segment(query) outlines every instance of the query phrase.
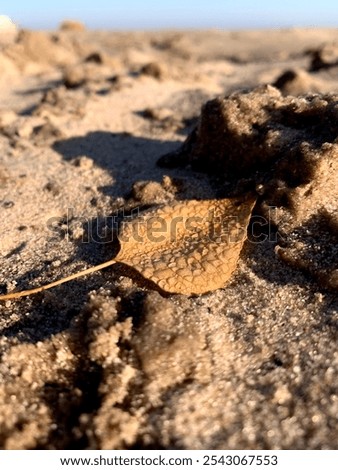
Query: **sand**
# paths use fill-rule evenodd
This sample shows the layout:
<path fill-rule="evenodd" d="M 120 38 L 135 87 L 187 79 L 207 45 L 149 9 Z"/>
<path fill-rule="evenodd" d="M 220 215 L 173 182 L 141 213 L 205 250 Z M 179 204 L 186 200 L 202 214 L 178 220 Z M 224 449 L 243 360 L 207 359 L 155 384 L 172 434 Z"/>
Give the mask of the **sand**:
<path fill-rule="evenodd" d="M 1 249 L 0 290 L 3 294 L 47 283 L 114 257 L 120 249 L 116 238 L 117 223 L 135 211 L 184 200 L 257 197 L 251 225 L 235 272 L 224 287 L 198 296 L 166 294 L 131 268 L 121 264 L 34 296 L 0 303 L 0 447 L 8 449 L 337 449 L 338 419 L 337 289 L 338 285 L 337 244 L 338 159 L 337 126 L 338 30 L 300 29 L 265 31 L 185 31 L 117 33 L 85 30 L 80 24 L 65 22 L 58 32 L 20 31 L 17 37 L 0 45 L 0 167 Z"/>

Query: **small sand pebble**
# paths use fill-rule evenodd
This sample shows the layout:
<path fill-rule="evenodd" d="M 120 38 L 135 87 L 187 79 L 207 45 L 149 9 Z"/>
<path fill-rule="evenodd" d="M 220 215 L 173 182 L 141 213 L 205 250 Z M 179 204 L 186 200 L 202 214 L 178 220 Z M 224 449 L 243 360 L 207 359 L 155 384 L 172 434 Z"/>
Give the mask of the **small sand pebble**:
<path fill-rule="evenodd" d="M 141 69 L 141 74 L 145 75 L 150 76 L 156 79 L 163 79 L 167 73 L 166 67 L 164 65 L 157 62 L 151 62 L 149 63 L 144 65 Z"/>
<path fill-rule="evenodd" d="M 80 156 L 73 160 L 73 164 L 78 167 L 84 170 L 88 170 L 92 168 L 94 164 L 93 160 L 90 158 L 86 156 Z"/>
<path fill-rule="evenodd" d="M 7 209 L 12 208 L 14 206 L 14 202 L 12 201 L 4 201 L 2 204 L 3 207 Z"/>
<path fill-rule="evenodd" d="M 0 129 L 1 129 L 14 123 L 14 122 L 17 118 L 17 114 L 14 111 L 10 110 L 0 110 Z"/>

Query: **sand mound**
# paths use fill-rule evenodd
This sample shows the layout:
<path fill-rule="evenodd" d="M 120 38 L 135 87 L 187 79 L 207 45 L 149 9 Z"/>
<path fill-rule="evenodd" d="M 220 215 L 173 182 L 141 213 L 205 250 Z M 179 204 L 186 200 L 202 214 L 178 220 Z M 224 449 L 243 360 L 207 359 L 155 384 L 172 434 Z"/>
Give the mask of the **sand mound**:
<path fill-rule="evenodd" d="M 13 22 L 9 17 L 4 15 L 0 15 L 0 49 L 4 46 L 14 42 L 17 36 L 18 32 L 18 30 L 16 26 Z"/>
<path fill-rule="evenodd" d="M 322 69 L 328 69 L 332 67 L 338 67 L 338 48 L 337 44 L 325 44 L 319 48 L 310 51 L 311 61 L 310 67 L 310 71 L 318 71 Z"/>
<path fill-rule="evenodd" d="M 64 20 L 60 25 L 60 30 L 63 31 L 83 32 L 86 29 L 84 24 L 78 21 L 74 20 Z"/>
<path fill-rule="evenodd" d="M 10 46 L 6 50 L 6 56 L 10 58 L 21 70 L 34 71 L 40 70 L 42 66 L 63 66 L 72 63 L 76 60 L 76 54 L 71 40 L 67 40 L 63 38 L 62 42 L 56 34 L 46 32 L 38 31 L 20 30 L 16 43 Z"/>
<path fill-rule="evenodd" d="M 281 90 L 284 95 L 299 95 L 311 92 L 321 92 L 325 91 L 326 87 L 326 83 L 325 82 L 314 77 L 307 72 L 301 69 L 299 70 L 288 70 L 282 73 L 272 85 Z"/>
<path fill-rule="evenodd" d="M 297 98 L 282 96 L 274 87 L 268 86 L 248 92 L 234 93 L 228 97 L 211 100 L 204 105 L 198 125 L 178 151 L 160 158 L 159 165 L 190 165 L 195 169 L 217 175 L 224 183 L 235 182 L 236 193 L 256 189 L 260 197 L 259 202 L 262 215 L 273 224 L 282 240 L 283 249 L 276 248 L 282 259 L 297 267 L 308 271 L 328 287 L 337 288 L 337 274 L 336 249 L 332 248 L 336 236 L 334 218 L 338 210 L 338 190 L 337 185 L 338 163 L 338 97 L 334 95 L 308 95 Z M 299 239 L 306 230 L 313 232 L 305 241 Z"/>

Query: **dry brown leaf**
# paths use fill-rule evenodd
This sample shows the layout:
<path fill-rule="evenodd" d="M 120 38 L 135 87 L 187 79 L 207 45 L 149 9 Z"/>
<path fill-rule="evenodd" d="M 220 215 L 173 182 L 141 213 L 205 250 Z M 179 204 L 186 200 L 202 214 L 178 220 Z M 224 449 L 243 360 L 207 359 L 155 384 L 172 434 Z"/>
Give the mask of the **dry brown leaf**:
<path fill-rule="evenodd" d="M 119 237 L 121 245 L 121 249 L 115 260 L 128 265 L 140 272 L 144 277 L 153 281 L 163 290 L 170 293 L 178 293 L 187 295 L 204 293 L 224 286 L 235 269 L 244 242 L 246 238 L 247 228 L 255 200 L 242 201 L 227 199 L 198 201 L 192 200 L 178 202 L 151 210 L 122 226 Z"/>
<path fill-rule="evenodd" d="M 44 286 L 29 290 L 0 296 L 1 301 L 25 296 L 42 291 L 109 266 L 118 262 L 131 266 L 143 275 L 143 277 L 156 283 L 163 291 L 188 295 L 205 293 L 224 286 L 235 269 L 247 232 L 247 228 L 256 198 L 249 198 L 245 200 L 225 199 L 204 200 L 200 201 L 192 200 L 182 201 L 148 210 L 137 217 L 122 223 L 119 235 L 121 248 L 116 258 Z"/>

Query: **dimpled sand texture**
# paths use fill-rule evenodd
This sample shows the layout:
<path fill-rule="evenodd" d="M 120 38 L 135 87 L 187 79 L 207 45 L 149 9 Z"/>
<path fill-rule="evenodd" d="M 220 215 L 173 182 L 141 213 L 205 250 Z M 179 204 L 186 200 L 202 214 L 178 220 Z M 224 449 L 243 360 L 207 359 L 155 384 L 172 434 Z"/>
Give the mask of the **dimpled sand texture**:
<path fill-rule="evenodd" d="M 244 201 L 227 199 L 196 201 L 197 200 L 183 201 L 149 210 L 132 220 L 122 223 L 119 236 L 121 249 L 115 260 L 128 265 L 140 272 L 144 277 L 152 281 L 165 291 L 171 293 L 178 293 L 187 295 L 204 293 L 224 286 L 235 269 L 247 232 L 247 228 L 255 201 L 253 197 Z"/>

